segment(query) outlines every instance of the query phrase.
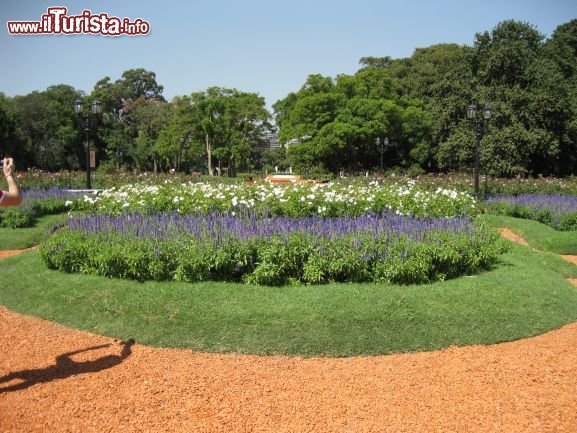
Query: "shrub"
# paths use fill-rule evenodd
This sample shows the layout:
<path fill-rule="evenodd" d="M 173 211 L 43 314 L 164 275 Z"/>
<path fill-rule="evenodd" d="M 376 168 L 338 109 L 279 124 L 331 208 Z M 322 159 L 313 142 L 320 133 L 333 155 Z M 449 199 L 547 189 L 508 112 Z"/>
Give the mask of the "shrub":
<path fill-rule="evenodd" d="M 14 207 L 8 208 L 0 209 L 0 227 L 9 228 L 19 228 L 28 227 L 32 225 L 35 216 L 33 210 L 28 207 Z"/>
<path fill-rule="evenodd" d="M 571 212 L 563 215 L 559 217 L 557 224 L 557 229 L 563 231 L 577 231 L 577 212 Z"/>
<path fill-rule="evenodd" d="M 485 204 L 488 212 L 498 215 L 505 215 L 514 217 L 534 220 L 549 225 L 558 230 L 562 230 L 566 231 L 577 230 L 577 224 L 574 217 L 577 213 L 577 197 L 573 196 L 561 195 L 525 194 L 516 196 L 505 196 L 501 195 L 490 197 Z"/>
<path fill-rule="evenodd" d="M 264 183 L 252 185 L 214 185 L 202 183 L 178 183 L 170 181 L 159 184 L 140 184 L 108 189 L 97 196 L 86 196 L 74 205 L 76 209 L 105 214 L 176 212 L 180 214 L 207 214 L 213 212 L 249 213 L 263 216 L 284 215 L 294 218 L 309 217 L 315 215 L 324 217 L 357 216 L 388 211 L 424 217 L 463 215 L 475 215 L 477 211 L 474 198 L 467 193 L 440 187 L 434 190 L 418 187 L 415 181 L 410 180 L 402 183 L 387 184 L 376 181 L 360 183 L 296 184 L 281 186 Z"/>
<path fill-rule="evenodd" d="M 66 201 L 56 198 L 35 199 L 31 200 L 26 198 L 21 206 L 8 208 L 0 208 L 0 227 L 11 228 L 23 228 L 32 226 L 37 218 L 46 215 L 50 215 L 62 213 L 67 210 Z"/>
<path fill-rule="evenodd" d="M 224 215 L 216 215 L 196 217 L 127 215 L 122 217 L 97 216 L 71 220 L 69 227 L 50 238 L 41 246 L 41 254 L 48 267 L 68 272 L 81 272 L 112 277 L 145 280 L 174 280 L 191 282 L 204 280 L 241 281 L 252 284 L 281 285 L 295 283 L 318 284 L 330 282 L 353 282 L 376 281 L 400 283 L 418 283 L 441 280 L 475 272 L 490 265 L 503 250 L 497 231 L 467 218 L 420 219 L 385 214 L 381 216 L 327 219 L 315 218 L 292 220 L 285 217 L 246 220 Z"/>

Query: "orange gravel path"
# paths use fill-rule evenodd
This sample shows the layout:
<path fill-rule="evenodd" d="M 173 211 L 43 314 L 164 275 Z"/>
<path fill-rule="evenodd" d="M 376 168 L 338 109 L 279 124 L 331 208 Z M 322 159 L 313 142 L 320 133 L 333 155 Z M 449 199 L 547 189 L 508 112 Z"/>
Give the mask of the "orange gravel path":
<path fill-rule="evenodd" d="M 17 314 L 0 307 L 0 432 L 307 432 L 577 432 L 577 323 L 534 338 L 498 345 L 455 348 L 435 352 L 337 359 L 204 354 L 174 349 L 155 349 L 136 344 L 124 359 L 120 357 L 124 345 L 112 339 L 66 328 L 57 324 Z M 81 353 L 62 360 L 63 354 L 102 345 L 107 346 Z"/>
<path fill-rule="evenodd" d="M 393 432 L 577 432 L 577 322 L 534 338 L 490 346 L 473 346 L 421 353 L 339 359 L 207 354 L 178 349 L 159 349 L 125 343 L 12 312 L 0 306 L 0 433 L 25 432 L 80 432 L 84 433 L 125 432 Z"/>

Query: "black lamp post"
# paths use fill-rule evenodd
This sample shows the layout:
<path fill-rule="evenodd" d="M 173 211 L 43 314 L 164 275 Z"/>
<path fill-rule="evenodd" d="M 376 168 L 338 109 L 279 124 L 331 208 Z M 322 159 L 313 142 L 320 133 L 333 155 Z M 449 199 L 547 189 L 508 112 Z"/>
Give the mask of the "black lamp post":
<path fill-rule="evenodd" d="M 380 151 L 380 168 L 382 172 L 383 170 L 383 160 L 384 148 L 389 145 L 389 141 L 388 137 L 385 137 L 383 141 L 378 136 L 375 141 L 376 144 Z"/>
<path fill-rule="evenodd" d="M 97 121 L 101 112 L 101 103 L 97 100 L 93 100 L 91 107 L 91 113 L 83 113 L 83 100 L 79 98 L 74 101 L 74 110 L 77 116 L 82 119 L 85 133 L 86 151 L 86 170 L 87 174 L 86 183 L 86 188 L 91 190 L 91 154 L 89 137 L 89 133 L 92 128 L 96 128 Z"/>
<path fill-rule="evenodd" d="M 479 182 L 480 160 L 480 142 L 487 129 L 490 120 L 492 116 L 492 109 L 486 104 L 481 114 L 477 112 L 477 108 L 475 103 L 471 103 L 467 108 L 467 118 L 471 123 L 475 131 L 477 140 L 476 144 L 475 155 L 474 184 L 475 197 L 479 198 Z"/>

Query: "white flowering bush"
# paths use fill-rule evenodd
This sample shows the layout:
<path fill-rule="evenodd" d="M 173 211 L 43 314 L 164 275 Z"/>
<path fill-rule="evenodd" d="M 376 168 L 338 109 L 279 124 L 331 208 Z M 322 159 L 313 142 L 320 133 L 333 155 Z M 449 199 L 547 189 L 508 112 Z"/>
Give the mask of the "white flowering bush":
<path fill-rule="evenodd" d="M 284 215 L 296 218 L 318 215 L 322 217 L 357 216 L 375 213 L 392 212 L 401 215 L 411 215 L 421 217 L 433 217 L 471 215 L 478 213 L 475 200 L 469 193 L 439 187 L 435 190 L 419 188 L 413 180 L 399 184 L 387 185 L 374 181 L 367 184 L 355 184 L 345 185 L 337 183 L 276 185 L 268 183 L 249 185 L 215 185 L 204 183 L 181 183 L 170 181 L 154 185 L 140 184 L 108 189 L 95 196 L 85 196 L 70 206 L 74 209 L 106 214 L 176 212 L 180 214 L 207 214 L 212 212 L 247 213 L 258 215 Z"/>

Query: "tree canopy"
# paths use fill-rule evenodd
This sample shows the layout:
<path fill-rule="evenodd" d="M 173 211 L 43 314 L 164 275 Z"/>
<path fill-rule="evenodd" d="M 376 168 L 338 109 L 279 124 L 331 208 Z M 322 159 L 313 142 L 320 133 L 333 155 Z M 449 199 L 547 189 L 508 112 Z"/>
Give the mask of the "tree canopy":
<path fill-rule="evenodd" d="M 562 24 L 547 38 L 529 23 L 509 19 L 486 31 L 476 33 L 473 46 L 446 43 L 416 49 L 411 57 L 399 59 L 371 56 L 361 58 L 358 72 L 331 77 L 311 73 L 301 87 L 273 104 L 275 126 L 262 97 L 256 93 L 215 86 L 167 101 L 163 96 L 164 86 L 158 83 L 154 72 L 140 68 L 127 70 L 116 81 L 107 76 L 99 80 L 89 94 L 62 83 L 24 96 L 7 97 L 0 92 L 0 153 L 14 155 L 22 168 L 34 166 L 49 170 L 84 168 L 86 157 L 84 125 L 73 112 L 73 101 L 83 96 L 86 106 L 95 99 L 101 100 L 103 115 L 92 144 L 102 167 L 229 174 L 282 164 L 300 172 L 339 171 L 359 172 L 381 169 L 399 168 L 417 172 L 430 171 L 467 170 L 472 167 L 476 142 L 475 133 L 466 118 L 466 107 L 472 102 L 493 107 L 493 116 L 481 143 L 481 166 L 486 173 L 501 176 L 551 174 L 560 176 L 577 174 L 577 20 Z M 277 130 L 282 149 L 262 151 L 265 135 Z"/>

